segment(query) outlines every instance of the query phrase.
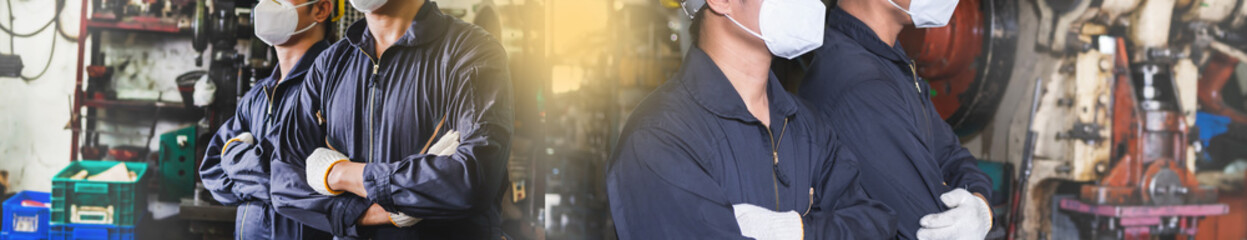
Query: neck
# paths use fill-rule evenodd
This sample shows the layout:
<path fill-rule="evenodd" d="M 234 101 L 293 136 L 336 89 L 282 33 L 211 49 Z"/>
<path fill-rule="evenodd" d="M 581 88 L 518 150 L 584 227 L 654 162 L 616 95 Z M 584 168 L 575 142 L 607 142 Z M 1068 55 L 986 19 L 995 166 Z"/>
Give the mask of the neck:
<path fill-rule="evenodd" d="M 894 6 L 878 1 L 841 1 L 838 6 L 846 12 L 855 17 L 867 25 L 878 37 L 882 41 L 889 46 L 894 45 L 900 32 L 903 28 L 908 16 L 903 12 Z"/>
<path fill-rule="evenodd" d="M 770 73 L 771 55 L 761 40 L 747 33 L 745 39 L 731 37 L 733 33 L 729 30 L 739 28 L 728 21 L 725 26 L 726 19 L 720 19 L 718 27 L 708 27 L 702 30 L 702 36 L 713 36 L 701 38 L 699 45 L 726 76 L 736 91 L 741 97 L 750 113 L 765 125 L 769 126 L 769 99 L 766 92 Z M 709 20 L 702 24 L 710 24 Z"/>
<path fill-rule="evenodd" d="M 399 39 L 404 35 L 421 8 L 427 2 L 424 0 L 416 0 L 412 1 L 388 1 L 382 8 L 364 15 L 368 25 L 368 29 L 374 38 L 375 50 L 378 58 Z"/>
<path fill-rule="evenodd" d="M 277 54 L 280 76 L 275 77 L 280 81 L 284 81 L 285 77 L 290 75 L 294 67 L 306 52 L 316 43 L 323 40 L 324 32 L 324 28 L 317 26 L 312 29 L 292 37 L 291 42 L 274 47 Z"/>

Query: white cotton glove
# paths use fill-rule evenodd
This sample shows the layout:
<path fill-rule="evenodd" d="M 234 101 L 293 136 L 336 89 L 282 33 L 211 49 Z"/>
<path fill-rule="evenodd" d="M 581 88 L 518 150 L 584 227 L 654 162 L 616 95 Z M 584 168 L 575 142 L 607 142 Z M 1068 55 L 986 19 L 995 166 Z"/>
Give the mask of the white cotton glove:
<path fill-rule="evenodd" d="M 941 195 L 940 199 L 950 209 L 940 213 L 928 214 L 920 219 L 921 228 L 917 231 L 916 236 L 922 240 L 963 240 L 970 239 L 979 240 L 984 239 L 991 227 L 992 223 L 990 208 L 984 200 L 963 189 L 959 188 Z"/>
<path fill-rule="evenodd" d="M 325 148 L 317 148 L 312 154 L 307 157 L 306 162 L 306 180 L 309 186 L 318 193 L 325 195 L 338 195 L 344 191 L 336 191 L 329 188 L 327 180 L 328 174 L 334 164 L 345 161 L 349 161 L 349 158 L 341 153 Z"/>
<path fill-rule="evenodd" d="M 244 143 L 248 145 L 254 145 L 254 137 L 251 133 L 247 132 L 242 132 L 244 133 L 239 134 L 233 138 L 226 141 L 224 145 L 221 150 L 221 155 L 224 156 L 231 144 L 236 143 L 234 142 Z"/>
<path fill-rule="evenodd" d="M 203 107 L 210 105 L 214 100 L 214 96 L 216 89 L 216 85 L 209 80 L 207 73 L 203 77 L 196 81 L 193 86 L 193 90 L 192 95 L 193 105 Z"/>
<path fill-rule="evenodd" d="M 254 145 L 254 137 L 251 133 L 247 132 L 243 132 L 230 140 L 236 140 L 245 143 Z"/>
<path fill-rule="evenodd" d="M 409 227 L 417 223 L 423 219 L 409 216 L 401 212 L 396 213 L 390 213 L 390 219 L 391 223 L 397 227 L 402 228 Z"/>
<path fill-rule="evenodd" d="M 252 133 L 246 133 L 246 131 L 243 131 L 243 133 L 236 136 L 235 135 L 233 139 L 229 139 L 229 141 L 241 141 L 241 143 L 245 143 L 251 145 L 257 144 L 256 143 L 256 136 L 252 135 L 250 134 Z M 229 144 L 227 140 L 226 143 L 226 148 L 229 148 Z"/>
<path fill-rule="evenodd" d="M 759 206 L 748 204 L 734 204 L 733 208 L 737 222 L 744 236 L 760 240 L 798 240 L 803 238 L 804 233 L 800 214 L 794 211 L 778 212 L 767 209 Z"/>
<path fill-rule="evenodd" d="M 454 130 L 450 130 L 441 138 L 435 144 L 431 146 L 427 153 L 430 154 L 440 156 L 449 156 L 454 154 L 460 144 L 460 133 Z"/>

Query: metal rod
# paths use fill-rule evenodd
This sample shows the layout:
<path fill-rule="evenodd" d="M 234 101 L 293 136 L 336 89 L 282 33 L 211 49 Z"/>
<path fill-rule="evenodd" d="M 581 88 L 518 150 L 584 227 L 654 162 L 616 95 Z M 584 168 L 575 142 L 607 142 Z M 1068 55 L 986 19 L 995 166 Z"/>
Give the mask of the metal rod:
<path fill-rule="evenodd" d="M 1034 120 L 1041 97 L 1043 78 L 1036 78 L 1028 119 L 1026 134 L 1020 167 L 1022 168 L 1021 174 L 1014 189 L 1014 197 L 1010 209 L 1007 239 L 1013 239 L 1017 238 L 1016 231 L 1021 218 L 1022 209 L 1025 204 L 1024 200 L 1026 196 L 1026 189 L 1033 165 L 1034 151 L 1034 146 L 1037 136 L 1036 132 L 1033 130 Z"/>
<path fill-rule="evenodd" d="M 87 23 L 87 10 L 91 5 L 88 4 L 88 0 L 82 0 L 80 10 L 79 29 L 77 43 L 78 47 L 76 65 L 76 76 L 74 88 L 74 97 L 72 101 L 70 125 L 71 123 L 71 129 L 78 129 L 81 127 L 78 118 L 73 116 L 77 116 L 81 111 L 82 98 L 84 97 L 83 89 L 84 55 L 86 43 L 85 38 L 88 33 L 86 29 Z M 71 132 L 71 140 L 70 161 L 75 161 L 78 157 L 80 135 L 78 131 Z"/>

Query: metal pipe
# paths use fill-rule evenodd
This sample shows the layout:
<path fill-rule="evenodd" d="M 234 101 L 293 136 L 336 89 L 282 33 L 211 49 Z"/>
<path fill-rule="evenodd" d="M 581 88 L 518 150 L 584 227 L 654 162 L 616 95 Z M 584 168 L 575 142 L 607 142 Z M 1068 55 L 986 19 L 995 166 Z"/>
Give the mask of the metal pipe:
<path fill-rule="evenodd" d="M 1017 238 L 1016 231 L 1021 218 L 1021 211 L 1024 201 L 1028 180 L 1033 168 L 1034 147 L 1037 135 L 1033 128 L 1034 124 L 1034 120 L 1041 97 L 1043 78 L 1036 78 L 1027 125 L 1026 138 L 1024 142 L 1023 155 L 1021 161 L 1021 175 L 1014 187 L 1014 197 L 1010 209 L 1007 235 L 1005 239 L 1013 239 Z"/>
<path fill-rule="evenodd" d="M 84 95 L 82 87 L 85 67 L 84 64 L 84 55 L 86 43 L 84 38 L 87 34 L 87 8 L 90 6 L 87 0 L 82 0 L 80 10 L 79 29 L 77 43 L 78 47 L 76 65 L 76 76 L 70 118 L 71 129 L 79 129 L 81 126 L 78 117 L 81 109 L 82 99 Z M 73 161 L 78 158 L 78 154 L 80 135 L 78 131 L 71 132 L 71 147 L 69 159 Z"/>

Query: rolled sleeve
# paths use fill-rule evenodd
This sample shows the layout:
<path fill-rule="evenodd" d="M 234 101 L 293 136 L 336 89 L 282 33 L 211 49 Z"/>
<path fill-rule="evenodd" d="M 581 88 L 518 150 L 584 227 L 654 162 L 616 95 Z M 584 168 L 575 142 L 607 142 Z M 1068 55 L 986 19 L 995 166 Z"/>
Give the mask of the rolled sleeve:
<path fill-rule="evenodd" d="M 429 136 L 434 139 L 441 138 L 449 129 L 460 132 L 460 144 L 453 155 L 443 156 L 421 153 L 406 156 L 402 159 L 375 162 L 366 165 L 364 171 L 364 183 L 369 199 L 390 211 L 400 211 L 411 216 L 427 219 L 452 219 L 465 217 L 497 203 L 498 196 L 503 192 L 514 117 L 510 80 L 505 64 L 505 54 L 499 45 L 477 59 L 468 61 L 477 63 L 472 67 L 464 70 L 459 81 L 451 81 L 455 84 L 450 90 L 453 94 L 446 117 L 446 129 L 441 131 L 442 136 Z"/>
<path fill-rule="evenodd" d="M 387 164 L 367 164 L 363 171 L 364 185 L 368 195 L 368 199 L 382 206 L 393 206 L 394 204 L 390 193 L 393 191 L 390 178 L 395 176 L 392 166 Z"/>
<path fill-rule="evenodd" d="M 225 165 L 235 161 L 235 159 L 223 157 L 235 157 L 240 155 L 231 155 L 223 156 L 222 149 L 227 141 L 237 135 L 249 131 L 245 124 L 247 115 L 245 109 L 249 104 L 240 105 L 235 116 L 224 123 L 213 136 L 208 145 L 205 154 L 198 171 L 204 186 L 217 202 L 227 205 L 237 205 L 248 200 L 244 196 L 239 194 L 238 188 L 249 183 L 240 181 L 228 171 Z M 238 146 L 230 146 L 234 149 Z"/>
<path fill-rule="evenodd" d="M 934 124 L 938 142 L 942 146 L 938 148 L 936 155 L 941 168 L 944 181 L 955 188 L 963 188 L 970 192 L 982 194 L 984 198 L 991 200 L 992 195 L 992 180 L 978 167 L 976 158 L 966 149 L 960 145 L 960 140 L 951 129 L 948 125 L 943 123 L 942 119 L 936 114 L 934 119 L 939 122 L 932 123 Z M 935 109 L 931 109 L 933 114 Z"/>
<path fill-rule="evenodd" d="M 318 195 L 306 183 L 304 169 L 301 165 L 295 165 L 285 162 L 273 162 L 273 168 L 274 176 L 273 181 L 272 194 L 274 206 L 280 214 L 296 220 L 308 226 L 330 233 L 335 236 L 356 238 L 360 238 L 357 221 L 366 211 L 371 204 L 368 200 L 351 194 L 346 194 L 335 196 Z"/>
<path fill-rule="evenodd" d="M 256 146 L 246 143 L 235 141 L 227 146 L 226 152 L 222 155 L 223 159 L 221 165 L 229 175 L 239 183 L 244 184 L 234 184 L 235 194 L 244 200 L 259 200 L 267 203 L 270 199 L 269 189 L 270 181 L 269 166 L 259 154 L 260 150 Z"/>
<path fill-rule="evenodd" d="M 360 238 L 357 222 L 371 204 L 368 200 L 351 194 L 328 196 L 318 194 L 307 185 L 305 160 L 317 147 L 324 147 L 325 131 L 315 117 L 320 108 L 319 95 L 321 88 L 325 85 L 321 79 L 326 59 L 322 56 L 318 58 L 305 77 L 301 90 L 297 95 L 297 101 L 285 112 L 287 121 L 280 127 L 279 134 L 282 141 L 272 165 L 271 192 L 272 202 L 279 213 L 313 228 L 330 233 L 337 237 Z"/>

